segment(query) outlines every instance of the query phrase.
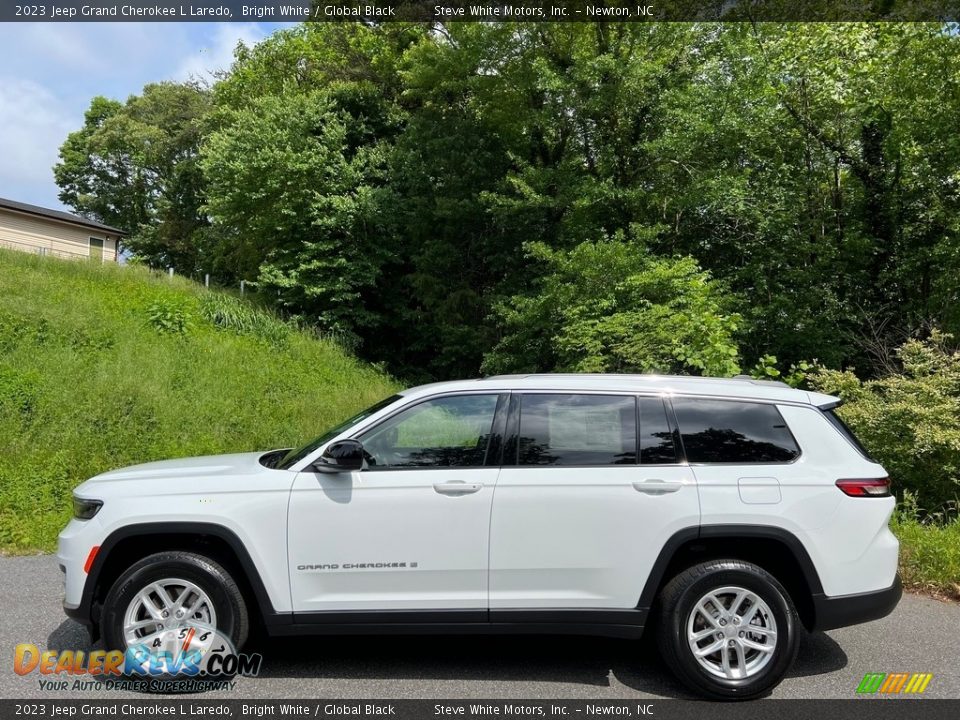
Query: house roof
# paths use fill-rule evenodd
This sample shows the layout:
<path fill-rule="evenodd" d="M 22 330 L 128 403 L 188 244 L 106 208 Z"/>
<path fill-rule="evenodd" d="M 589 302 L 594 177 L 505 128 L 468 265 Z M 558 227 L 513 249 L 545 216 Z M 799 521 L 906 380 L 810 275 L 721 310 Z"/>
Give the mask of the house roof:
<path fill-rule="evenodd" d="M 7 199 L 0 197 L 0 209 L 7 209 L 36 216 L 69 223 L 118 235 L 128 235 L 125 231 L 73 214 Z"/>

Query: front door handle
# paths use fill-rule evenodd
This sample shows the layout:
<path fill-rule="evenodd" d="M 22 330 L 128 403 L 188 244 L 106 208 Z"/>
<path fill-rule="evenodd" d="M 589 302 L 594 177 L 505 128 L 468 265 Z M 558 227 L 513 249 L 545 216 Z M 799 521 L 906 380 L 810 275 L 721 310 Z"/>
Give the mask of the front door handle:
<path fill-rule="evenodd" d="M 658 496 L 678 491 L 684 484 L 679 481 L 666 481 L 659 479 L 648 479 L 644 481 L 636 481 L 632 483 L 634 489 L 645 494 Z"/>
<path fill-rule="evenodd" d="M 433 484 L 433 489 L 438 493 L 450 496 L 460 496 L 475 493 L 482 489 L 482 484 L 477 483 L 469 484 L 462 481 L 449 481 L 444 483 L 437 483 Z"/>

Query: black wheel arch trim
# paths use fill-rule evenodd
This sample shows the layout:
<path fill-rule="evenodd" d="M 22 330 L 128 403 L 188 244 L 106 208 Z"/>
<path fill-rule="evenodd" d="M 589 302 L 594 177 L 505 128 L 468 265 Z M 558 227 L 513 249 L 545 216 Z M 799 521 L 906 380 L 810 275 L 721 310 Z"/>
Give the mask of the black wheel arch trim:
<path fill-rule="evenodd" d="M 823 595 L 822 585 L 814 564 L 801 541 L 789 531 L 775 526 L 746 524 L 718 524 L 684 528 L 676 532 L 666 541 L 651 570 L 638 601 L 637 608 L 647 610 L 653 605 L 658 591 L 664 581 L 668 579 L 663 576 L 677 552 L 683 545 L 696 540 L 751 538 L 763 538 L 775 540 L 784 544 L 791 553 L 800 567 L 813 598 Z"/>
<path fill-rule="evenodd" d="M 646 611 L 651 608 L 656 598 L 657 593 L 664 580 L 664 576 L 669 565 L 676 553 L 683 545 L 700 537 L 700 527 L 690 527 L 679 530 L 670 537 L 663 546 L 649 573 L 636 608 Z"/>
<path fill-rule="evenodd" d="M 266 625 L 289 624 L 292 620 L 292 613 L 274 612 L 273 605 L 259 572 L 244 544 L 234 531 L 224 526 L 214 523 L 187 521 L 142 523 L 124 526 L 110 533 L 103 541 L 86 578 L 80 604 L 74 608 L 64 607 L 66 615 L 90 628 L 95 627 L 98 621 L 93 615 L 94 593 L 99 584 L 100 576 L 112 552 L 120 542 L 134 537 L 190 534 L 212 536 L 226 543 L 233 552 L 255 597 L 258 606 L 257 611 Z M 162 551 L 163 547 L 158 547 L 157 552 Z"/>

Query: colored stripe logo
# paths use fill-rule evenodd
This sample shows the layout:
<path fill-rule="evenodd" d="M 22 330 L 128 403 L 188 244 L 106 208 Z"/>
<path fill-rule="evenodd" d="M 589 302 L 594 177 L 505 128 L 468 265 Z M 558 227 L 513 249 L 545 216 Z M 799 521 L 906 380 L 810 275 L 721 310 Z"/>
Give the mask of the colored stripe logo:
<path fill-rule="evenodd" d="M 859 694 L 920 694 L 924 692 L 934 676 L 929 673 L 866 673 L 855 691 Z"/>

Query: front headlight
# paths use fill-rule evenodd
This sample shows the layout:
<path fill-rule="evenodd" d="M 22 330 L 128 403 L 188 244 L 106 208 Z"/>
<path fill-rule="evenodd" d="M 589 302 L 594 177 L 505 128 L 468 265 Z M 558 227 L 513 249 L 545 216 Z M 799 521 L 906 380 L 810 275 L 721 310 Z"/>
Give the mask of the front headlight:
<path fill-rule="evenodd" d="M 74 514 L 74 518 L 82 520 L 88 520 L 94 517 L 103 505 L 102 500 L 87 499 L 74 496 L 73 498 Z"/>

